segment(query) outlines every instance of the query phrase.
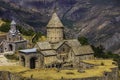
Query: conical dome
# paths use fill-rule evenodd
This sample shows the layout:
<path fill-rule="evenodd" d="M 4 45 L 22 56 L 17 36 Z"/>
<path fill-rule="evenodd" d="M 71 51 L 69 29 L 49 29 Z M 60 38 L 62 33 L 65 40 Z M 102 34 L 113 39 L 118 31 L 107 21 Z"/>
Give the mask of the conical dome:
<path fill-rule="evenodd" d="M 55 12 L 52 16 L 52 17 L 47 26 L 48 27 L 63 27 L 63 25 L 61 21 Z"/>
<path fill-rule="evenodd" d="M 16 22 L 13 20 L 12 19 L 11 25 L 16 25 Z"/>

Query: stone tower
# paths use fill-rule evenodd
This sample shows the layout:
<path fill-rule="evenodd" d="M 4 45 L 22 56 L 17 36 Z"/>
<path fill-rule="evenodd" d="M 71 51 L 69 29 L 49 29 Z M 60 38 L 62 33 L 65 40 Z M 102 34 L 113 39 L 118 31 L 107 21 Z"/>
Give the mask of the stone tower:
<path fill-rule="evenodd" d="M 62 23 L 56 13 L 53 13 L 52 17 L 47 26 L 47 40 L 51 43 L 56 43 L 61 41 L 62 40 L 63 40 L 64 27 Z"/>

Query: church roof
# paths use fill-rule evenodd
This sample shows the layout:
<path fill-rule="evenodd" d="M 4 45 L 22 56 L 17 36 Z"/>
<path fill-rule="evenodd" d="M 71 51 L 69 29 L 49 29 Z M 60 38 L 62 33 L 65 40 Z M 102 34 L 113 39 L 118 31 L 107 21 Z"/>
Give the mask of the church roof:
<path fill-rule="evenodd" d="M 76 56 L 77 55 L 81 55 L 90 54 L 94 53 L 94 52 L 91 47 L 90 45 L 85 45 L 87 46 L 81 46 L 77 48 L 73 48 L 73 50 Z"/>
<path fill-rule="evenodd" d="M 41 55 L 42 54 L 45 56 L 53 56 L 57 55 L 56 51 L 52 50 L 47 50 L 45 51 L 41 51 Z"/>
<path fill-rule="evenodd" d="M 65 43 L 71 47 L 77 47 L 81 46 L 80 42 L 76 39 L 72 39 L 70 40 L 65 40 L 61 41 L 58 43 L 52 44 L 52 48 L 54 49 L 58 49 L 61 45 Z"/>
<path fill-rule="evenodd" d="M 76 39 L 72 39 L 70 40 L 66 40 L 68 45 L 71 47 L 77 47 L 81 46 L 80 42 Z"/>
<path fill-rule="evenodd" d="M 51 49 L 52 49 L 51 46 L 52 45 L 48 42 L 37 42 L 38 47 L 42 50 Z"/>
<path fill-rule="evenodd" d="M 47 26 L 48 27 L 63 27 L 63 25 L 61 21 L 56 13 L 53 13 L 52 17 Z"/>
<path fill-rule="evenodd" d="M 60 42 L 53 44 L 52 45 L 53 50 L 54 49 L 58 49 L 62 44 L 64 44 L 65 41 L 60 41 Z"/>
<path fill-rule="evenodd" d="M 12 19 L 11 25 L 16 25 L 16 22 L 13 20 Z"/>
<path fill-rule="evenodd" d="M 31 53 L 36 53 L 37 51 L 37 49 L 35 48 L 30 49 L 20 50 L 20 52 L 24 53 L 28 53 L 26 54 Z"/>

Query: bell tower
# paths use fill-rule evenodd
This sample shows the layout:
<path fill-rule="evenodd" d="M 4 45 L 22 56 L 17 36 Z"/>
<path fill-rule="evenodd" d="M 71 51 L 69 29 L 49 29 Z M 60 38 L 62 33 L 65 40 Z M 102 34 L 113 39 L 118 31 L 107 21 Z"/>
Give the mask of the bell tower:
<path fill-rule="evenodd" d="M 16 22 L 13 20 L 11 23 L 9 33 L 8 31 L 7 37 L 7 41 L 11 42 L 18 41 L 22 40 L 22 37 L 19 31 L 19 30 L 16 29 Z"/>
<path fill-rule="evenodd" d="M 63 40 L 64 27 L 61 21 L 57 15 L 58 14 L 54 13 L 53 14 L 50 21 L 49 22 L 47 26 L 47 40 L 51 43 L 56 43 L 61 41 L 62 40 Z"/>

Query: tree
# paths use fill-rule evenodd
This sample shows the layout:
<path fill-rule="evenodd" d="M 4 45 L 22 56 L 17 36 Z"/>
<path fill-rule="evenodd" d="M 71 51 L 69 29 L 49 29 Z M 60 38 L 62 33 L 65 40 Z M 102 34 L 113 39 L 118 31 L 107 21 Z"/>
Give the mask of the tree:
<path fill-rule="evenodd" d="M 82 46 L 83 45 L 89 45 L 88 40 L 87 38 L 83 37 L 78 37 L 78 39 Z"/>
<path fill-rule="evenodd" d="M 41 32 L 37 32 L 33 38 L 32 37 L 32 42 L 35 43 L 37 42 L 42 35 Z"/>
<path fill-rule="evenodd" d="M 6 24 L 2 24 L 0 28 L 0 31 L 3 32 L 8 32 L 10 28 L 10 23 L 4 23 Z"/>

